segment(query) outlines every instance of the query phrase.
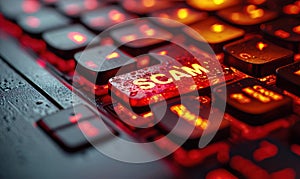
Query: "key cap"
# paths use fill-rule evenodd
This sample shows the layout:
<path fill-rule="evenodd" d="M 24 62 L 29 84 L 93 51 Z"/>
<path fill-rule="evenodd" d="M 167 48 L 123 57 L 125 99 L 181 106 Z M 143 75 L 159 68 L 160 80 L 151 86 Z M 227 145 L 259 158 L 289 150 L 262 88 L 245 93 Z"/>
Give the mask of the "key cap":
<path fill-rule="evenodd" d="M 280 18 L 280 19 L 270 22 L 263 24 L 260 26 L 261 30 L 265 33 L 267 38 L 271 41 L 273 41 L 277 44 L 282 46 L 283 47 L 288 47 L 288 48 L 297 52 L 300 52 L 300 20 L 296 18 Z"/>
<path fill-rule="evenodd" d="M 168 62 L 169 58 L 163 55 L 157 58 L 164 63 L 128 73 L 114 77 L 109 80 L 109 88 L 113 96 L 119 98 L 124 101 L 128 102 L 129 105 L 140 110 L 146 109 L 149 104 L 155 103 L 167 99 L 199 90 L 200 91 L 206 91 L 210 85 L 217 85 L 224 82 L 220 77 L 224 74 L 226 80 L 231 80 L 233 77 L 231 72 L 225 68 L 218 68 L 218 61 L 206 53 L 198 54 L 197 58 L 199 59 L 202 64 L 206 66 L 201 66 L 197 59 L 186 56 L 179 56 L 176 60 L 178 61 Z M 211 84 L 209 82 L 208 76 L 210 78 Z M 177 53 L 181 55 L 181 52 Z"/>
<path fill-rule="evenodd" d="M 119 45 L 123 44 L 121 47 L 122 50 L 126 51 L 132 55 L 135 56 L 142 54 L 144 54 L 150 50 L 161 45 L 167 44 L 167 40 L 170 40 L 173 36 L 172 34 L 154 25 L 148 21 L 142 20 L 137 20 L 135 21 L 130 23 L 130 26 L 127 26 L 119 28 L 110 32 L 110 34 L 113 40 Z M 152 38 L 155 36 L 156 37 L 164 38 L 165 40 L 160 39 L 156 38 Z"/>
<path fill-rule="evenodd" d="M 194 0 L 188 0 L 187 3 L 193 7 L 196 8 L 207 11 L 215 11 L 223 9 L 240 3 L 242 2 L 239 0 L 208 0 L 204 1 Z"/>
<path fill-rule="evenodd" d="M 277 79 L 276 84 L 278 87 L 293 93 L 299 96 L 300 96 L 300 61 L 278 68 L 276 71 Z"/>
<path fill-rule="evenodd" d="M 52 134 L 59 144 L 63 146 L 67 151 L 72 151 L 70 152 L 76 151 L 84 147 L 89 146 L 90 142 L 95 143 L 95 142 L 99 143 L 104 141 L 112 137 L 113 137 L 113 132 L 115 131 L 110 131 L 111 129 L 110 127 L 106 126 L 100 122 L 98 118 L 93 118 L 88 120 L 80 121 L 76 124 L 73 125 L 56 131 Z"/>
<path fill-rule="evenodd" d="M 61 0 L 63 1 L 58 1 L 57 6 L 58 9 L 64 14 L 72 18 L 79 18 L 80 15 L 85 12 L 89 11 L 94 10 L 99 7 L 104 6 L 97 0 Z"/>
<path fill-rule="evenodd" d="M 17 22 L 24 31 L 34 37 L 39 38 L 41 37 L 41 34 L 48 30 L 68 25 L 71 21 L 65 17 L 54 10 L 49 8 L 43 8 L 37 12 L 29 15 L 24 15 L 20 16 L 17 20 Z"/>
<path fill-rule="evenodd" d="M 184 24 L 191 24 L 197 22 L 195 21 L 200 21 L 206 19 L 208 15 L 206 12 L 202 11 L 197 11 L 185 5 L 179 5 L 166 9 L 159 10 L 152 13 L 149 15 L 152 17 L 166 18 L 174 20 Z M 165 20 L 159 20 L 159 24 L 168 27 L 177 27 L 181 26 L 180 24 L 169 22 L 171 21 Z"/>
<path fill-rule="evenodd" d="M 236 6 L 226 9 L 217 12 L 217 15 L 220 17 L 233 24 L 246 26 L 260 24 L 267 21 L 271 20 L 277 17 L 278 13 L 275 11 L 270 10 L 265 8 L 260 7 L 250 4 L 252 5 L 242 6 Z"/>
<path fill-rule="evenodd" d="M 59 128 L 60 128 L 75 124 L 79 121 L 84 120 L 91 118 L 95 118 L 97 117 L 89 108 L 84 105 L 76 105 L 76 106 L 66 109 L 60 111 L 54 114 L 47 116 L 42 119 L 38 121 L 38 125 L 42 127 L 44 130 L 49 131 L 53 131 Z"/>
<path fill-rule="evenodd" d="M 150 13 L 157 10 L 164 9 L 173 5 L 173 3 L 169 1 L 165 1 L 147 0 L 124 0 L 122 3 L 123 8 L 128 11 L 134 13 L 141 15 Z"/>
<path fill-rule="evenodd" d="M 62 57 L 67 59 L 72 58 L 75 53 L 84 49 L 95 36 L 90 32 L 80 25 L 73 25 L 67 27 L 49 31 L 43 34 L 43 38 L 47 44 L 49 50 L 58 55 Z"/>
<path fill-rule="evenodd" d="M 281 117 L 288 115 L 292 112 L 292 99 L 289 97 L 283 94 L 281 90 L 275 87 L 268 86 L 258 80 L 250 78 L 246 78 L 233 83 L 227 85 L 227 111 L 232 115 L 238 119 L 250 125 L 255 126 L 265 124 Z M 224 86 L 222 87 L 218 87 L 213 90 L 218 97 L 218 93 L 224 91 Z M 222 96 L 221 99 L 225 100 Z"/>
<path fill-rule="evenodd" d="M 213 50 L 217 52 L 217 53 L 222 51 L 222 48 L 224 44 L 237 39 L 238 38 L 242 37 L 244 34 L 244 30 L 231 26 L 230 25 L 223 22 L 214 17 L 210 17 L 205 20 L 192 25 L 190 27 L 194 29 L 198 34 L 191 32 L 188 28 L 184 28 L 184 30 L 188 35 L 197 40 L 201 42 L 209 43 L 213 49 Z"/>
<path fill-rule="evenodd" d="M 14 20 L 19 16 L 27 14 L 31 14 L 36 12 L 40 10 L 41 6 L 40 2 L 36 0 L 11 0 L 7 1 L 5 0 L 1 0 L 0 3 L 0 12 L 7 18 L 11 20 Z"/>
<path fill-rule="evenodd" d="M 293 62 L 293 52 L 287 49 L 278 46 L 258 37 L 254 37 L 250 38 L 244 39 L 225 45 L 224 50 L 226 54 L 224 61 L 225 64 L 232 66 L 250 75 L 257 77 L 263 77 L 275 73 L 276 68 L 286 65 Z"/>
<path fill-rule="evenodd" d="M 213 126 L 213 124 L 208 121 L 209 115 L 212 113 L 216 114 L 219 113 L 218 109 L 211 109 L 211 105 L 210 98 L 205 96 L 194 97 L 192 96 L 183 97 L 169 100 L 167 104 L 166 111 L 164 109 L 164 104 L 157 104 L 152 106 L 152 112 L 157 120 L 159 120 L 158 126 L 167 133 L 171 132 L 177 136 L 181 138 L 198 139 L 202 136 L 205 129 L 210 130 L 210 132 L 218 131 L 211 142 L 215 142 L 226 139 L 230 136 L 229 126 L 230 126 L 228 121 L 224 120 L 221 122 L 220 126 Z M 197 142 L 189 141 L 191 145 L 198 146 L 199 139 Z M 211 125 L 212 129 L 207 129 L 209 125 Z"/>
<path fill-rule="evenodd" d="M 81 14 L 81 20 L 87 27 L 96 32 L 100 32 L 106 29 L 107 28 L 119 23 L 121 23 L 125 21 L 137 17 L 134 15 L 126 12 L 119 7 L 115 5 L 110 5 L 112 6 L 107 6 L 96 10 Z"/>

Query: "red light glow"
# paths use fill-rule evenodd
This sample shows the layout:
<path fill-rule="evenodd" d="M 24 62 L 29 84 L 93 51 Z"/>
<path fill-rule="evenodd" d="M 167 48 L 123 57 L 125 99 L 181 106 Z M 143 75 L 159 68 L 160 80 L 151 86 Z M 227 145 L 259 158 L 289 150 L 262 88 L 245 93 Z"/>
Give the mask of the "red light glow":
<path fill-rule="evenodd" d="M 68 34 L 68 38 L 77 44 L 81 44 L 85 43 L 87 39 L 86 36 L 78 32 L 71 32 Z"/>
<path fill-rule="evenodd" d="M 95 61 L 87 61 L 86 60 L 85 65 L 91 68 L 96 68 L 99 66 L 93 62 Z"/>
<path fill-rule="evenodd" d="M 71 123 L 76 123 L 81 119 L 82 115 L 82 114 L 79 113 L 73 116 L 71 116 L 70 115 L 69 120 Z"/>
<path fill-rule="evenodd" d="M 276 30 L 274 34 L 279 37 L 285 39 L 283 38 L 287 38 L 291 35 L 289 33 L 283 30 L 279 29 L 280 30 Z"/>
<path fill-rule="evenodd" d="M 26 24 L 30 26 L 31 27 L 36 28 L 40 26 L 40 20 L 36 17 L 32 16 L 28 16 L 26 19 Z"/>
<path fill-rule="evenodd" d="M 89 122 L 87 121 L 82 121 L 84 122 L 80 122 L 78 125 L 78 126 L 85 135 L 92 138 L 93 137 L 94 137 L 98 136 L 100 131 L 99 130 L 99 129 L 94 126 Z"/>
<path fill-rule="evenodd" d="M 22 6 L 22 8 L 25 13 L 32 13 L 37 12 L 40 8 L 40 3 L 38 1 L 32 0 L 25 0 L 27 1 L 23 1 Z"/>
<path fill-rule="evenodd" d="M 116 10 L 112 10 L 109 12 L 109 16 L 111 20 L 119 22 L 124 20 L 125 18 L 125 16 L 123 14 Z"/>

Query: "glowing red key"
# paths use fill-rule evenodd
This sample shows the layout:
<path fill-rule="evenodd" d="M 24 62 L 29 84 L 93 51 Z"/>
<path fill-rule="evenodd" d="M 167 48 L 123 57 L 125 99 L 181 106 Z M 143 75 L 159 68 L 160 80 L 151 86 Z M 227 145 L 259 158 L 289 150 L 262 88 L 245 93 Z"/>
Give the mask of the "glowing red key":
<path fill-rule="evenodd" d="M 276 156 L 278 152 L 278 150 L 277 146 L 267 141 L 264 141 L 260 143 L 260 148 L 254 151 L 253 156 L 256 161 L 262 161 L 268 158 L 270 158 Z"/>
<path fill-rule="evenodd" d="M 68 38 L 74 42 L 78 44 L 82 44 L 86 42 L 87 38 L 86 36 L 78 32 L 71 32 L 68 34 Z"/>
<path fill-rule="evenodd" d="M 228 171 L 224 169 L 218 169 L 214 170 L 210 172 L 206 175 L 206 179 L 238 179 L 237 177 L 232 174 Z"/>
<path fill-rule="evenodd" d="M 88 121 L 82 121 L 84 122 L 80 122 L 78 125 L 78 126 L 85 135 L 88 135 L 86 136 L 93 138 L 91 137 L 96 137 L 100 133 L 99 129 L 94 126 Z"/>
<path fill-rule="evenodd" d="M 289 33 L 283 30 L 279 29 L 280 30 L 276 30 L 274 33 L 275 35 L 281 38 L 287 38 L 291 35 Z"/>

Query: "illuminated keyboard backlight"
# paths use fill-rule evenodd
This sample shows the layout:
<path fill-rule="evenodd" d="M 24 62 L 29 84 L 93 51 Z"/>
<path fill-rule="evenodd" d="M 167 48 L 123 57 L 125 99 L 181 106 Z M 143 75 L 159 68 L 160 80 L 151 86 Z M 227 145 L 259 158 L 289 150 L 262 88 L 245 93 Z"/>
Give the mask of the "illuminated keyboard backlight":
<path fill-rule="evenodd" d="M 78 32 L 71 32 L 68 34 L 68 38 L 74 42 L 74 43 L 78 44 L 82 44 L 86 42 L 87 38 L 86 36 Z"/>

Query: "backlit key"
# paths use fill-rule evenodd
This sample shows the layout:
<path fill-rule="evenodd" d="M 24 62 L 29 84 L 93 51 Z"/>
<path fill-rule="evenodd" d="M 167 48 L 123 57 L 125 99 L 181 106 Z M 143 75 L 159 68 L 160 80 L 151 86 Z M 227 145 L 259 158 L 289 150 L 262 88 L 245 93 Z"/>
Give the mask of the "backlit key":
<path fill-rule="evenodd" d="M 128 11 L 133 13 L 140 14 L 147 14 L 158 10 L 167 8 L 172 6 L 173 5 L 172 2 L 168 1 L 154 0 L 124 0 L 122 3 L 123 8 Z"/>
<path fill-rule="evenodd" d="M 253 5 L 249 5 L 245 6 L 236 6 L 226 9 L 222 10 L 218 12 L 217 13 L 218 16 L 233 24 L 240 25 L 254 25 L 262 23 L 273 19 L 277 17 L 278 13 L 277 12 Z"/>
<path fill-rule="evenodd" d="M 88 11 L 94 10 L 97 8 L 102 6 L 102 2 L 101 4 L 98 0 L 61 0 L 63 1 L 58 1 L 57 6 L 60 11 L 66 15 L 73 18 L 78 18 L 80 15 L 81 14 Z"/>
<path fill-rule="evenodd" d="M 261 125 L 269 122 L 292 113 L 292 99 L 289 97 L 283 94 L 281 90 L 275 87 L 268 86 L 258 80 L 250 78 L 247 78 L 227 85 L 227 108 L 228 112 L 238 119 L 248 124 L 256 126 L 257 125 Z M 224 86 L 220 87 L 217 87 L 214 91 L 217 95 L 224 90 Z M 224 100 L 222 96 L 219 97 Z"/>
<path fill-rule="evenodd" d="M 167 43 L 167 40 L 170 40 L 173 36 L 171 33 L 158 27 L 154 25 L 148 21 L 144 20 L 137 20 L 135 21 L 130 23 L 129 26 L 122 27 L 112 31 L 110 34 L 114 41 L 119 45 L 123 44 L 121 48 L 125 51 L 126 51 L 133 55 L 138 55 L 143 54 L 156 47 Z M 166 39 L 165 40 L 159 39 L 158 40 L 158 36 L 160 38 Z"/>
<path fill-rule="evenodd" d="M 124 22 L 125 21 L 134 18 L 135 16 L 126 12 L 119 7 L 117 6 L 108 6 L 89 12 L 85 13 L 81 15 L 81 21 L 88 27 L 92 30 L 96 32 L 100 32 L 113 25 Z"/>
<path fill-rule="evenodd" d="M 188 0 L 187 3 L 192 6 L 199 9 L 209 11 L 214 11 L 223 9 L 240 3 L 243 1 L 239 0 L 207 0 L 203 1 L 195 0 Z"/>
<path fill-rule="evenodd" d="M 300 61 L 292 64 L 287 65 L 277 69 L 276 72 L 277 76 L 277 80 L 276 82 L 278 87 L 284 89 L 297 95 L 300 96 Z"/>
<path fill-rule="evenodd" d="M 159 57 L 163 63 L 129 73 L 114 77 L 109 80 L 109 87 L 114 96 L 120 98 L 128 104 L 134 107 L 146 107 L 150 104 L 162 101 L 162 100 L 172 98 L 176 96 L 193 92 L 199 90 L 205 90 L 212 85 L 216 85 L 224 82 L 222 76 L 224 71 L 225 79 L 226 80 L 232 79 L 232 74 L 227 70 L 218 66 L 218 61 L 212 59 L 214 58 L 206 54 L 207 56 L 202 55 L 197 57 L 202 64 L 200 64 L 195 58 L 185 57 L 176 58 L 177 62 L 167 62 L 168 58 L 164 56 Z"/>
<path fill-rule="evenodd" d="M 261 77 L 269 75 L 275 73 L 276 68 L 280 67 L 293 62 L 293 52 L 287 49 L 278 46 L 258 37 L 251 37 L 253 38 L 240 40 L 232 43 L 225 46 L 224 49 L 227 54 L 224 63 L 230 66 L 232 66 L 250 75 L 257 77 Z"/>
<path fill-rule="evenodd" d="M 185 5 L 177 5 L 177 6 L 162 10 L 156 11 L 150 14 L 151 17 L 155 17 L 171 19 L 179 22 L 185 24 L 191 24 L 197 21 L 200 21 L 206 19 L 208 15 L 206 12 L 197 11 Z M 165 26 L 170 27 L 176 27 L 180 26 L 180 24 L 169 22 L 171 21 L 165 20 L 159 20 L 159 23 Z"/>
<path fill-rule="evenodd" d="M 230 41 L 234 40 L 243 36 L 244 34 L 244 30 L 231 26 L 222 21 L 221 21 L 214 17 L 210 17 L 205 20 L 192 25 L 190 26 L 199 34 L 196 34 L 192 32 L 187 28 L 183 30 L 189 35 L 195 39 L 199 40 L 201 42 L 207 42 L 211 45 L 214 50 L 218 52 L 222 50 L 222 46 Z"/>
<path fill-rule="evenodd" d="M 20 16 L 19 17 L 17 21 L 18 23 L 25 32 L 35 37 L 41 37 L 41 34 L 48 30 L 68 25 L 71 21 L 65 17 L 54 10 L 49 8 L 44 8 L 33 14 Z"/>
<path fill-rule="evenodd" d="M 73 25 L 67 27 L 49 31 L 43 34 L 43 38 L 47 44 L 49 49 L 50 50 L 63 58 L 68 58 L 66 59 L 72 58 L 75 53 L 84 49 L 90 42 L 94 37 L 94 35 L 83 27 L 84 26 L 78 25 Z"/>

